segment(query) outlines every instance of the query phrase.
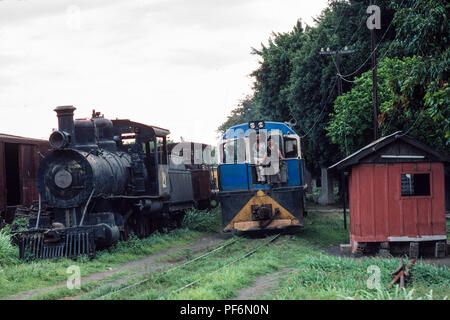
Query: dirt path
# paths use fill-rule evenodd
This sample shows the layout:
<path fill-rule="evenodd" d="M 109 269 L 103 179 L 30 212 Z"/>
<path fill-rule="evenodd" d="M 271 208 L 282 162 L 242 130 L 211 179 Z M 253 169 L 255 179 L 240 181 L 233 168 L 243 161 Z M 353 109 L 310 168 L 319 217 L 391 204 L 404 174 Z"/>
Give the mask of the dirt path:
<path fill-rule="evenodd" d="M 252 300 L 257 299 L 263 295 L 269 292 L 270 290 L 278 285 L 279 278 L 285 274 L 291 271 L 293 269 L 287 268 L 280 270 L 276 273 L 264 275 L 256 278 L 254 283 L 251 287 L 245 288 L 239 291 L 237 296 L 231 300 Z"/>
<path fill-rule="evenodd" d="M 127 275 L 105 285 L 108 286 L 115 285 L 119 285 L 127 281 L 132 277 L 139 276 L 159 268 L 176 263 L 176 261 L 172 261 L 171 263 L 166 263 L 159 261 L 160 258 L 183 250 L 190 250 L 195 253 L 205 250 L 218 244 L 226 240 L 230 236 L 217 233 L 201 238 L 186 246 L 170 248 L 144 258 L 127 263 L 112 269 L 108 271 L 95 273 L 89 275 L 81 279 L 82 283 L 99 281 L 121 272 L 128 271 L 134 271 L 131 275 Z M 63 282 L 49 287 L 36 289 L 22 292 L 6 298 L 8 300 L 23 300 L 32 297 L 32 296 L 49 292 L 57 288 L 66 286 L 66 282 Z"/>

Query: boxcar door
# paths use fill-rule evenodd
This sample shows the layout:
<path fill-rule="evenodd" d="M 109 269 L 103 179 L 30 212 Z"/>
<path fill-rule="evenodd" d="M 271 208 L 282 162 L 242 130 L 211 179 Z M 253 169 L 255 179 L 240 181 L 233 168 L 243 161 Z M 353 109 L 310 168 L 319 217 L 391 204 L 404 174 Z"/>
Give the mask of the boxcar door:
<path fill-rule="evenodd" d="M 37 200 L 37 193 L 35 183 L 35 174 L 37 165 L 39 161 L 37 151 L 37 147 L 33 145 L 20 145 L 19 150 L 19 176 L 21 181 L 22 204 L 28 206 L 32 205 L 33 200 Z"/>
<path fill-rule="evenodd" d="M 6 207 L 6 198 L 5 177 L 5 171 L 4 173 L 5 168 L 4 161 L 5 161 L 4 154 L 4 143 L 0 141 L 0 215 L 2 212 Z"/>

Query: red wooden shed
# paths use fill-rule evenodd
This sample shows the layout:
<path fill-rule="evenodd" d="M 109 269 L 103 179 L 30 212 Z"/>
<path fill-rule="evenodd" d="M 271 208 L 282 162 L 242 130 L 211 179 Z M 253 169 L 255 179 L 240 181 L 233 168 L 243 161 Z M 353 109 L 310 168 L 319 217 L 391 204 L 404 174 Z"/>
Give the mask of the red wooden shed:
<path fill-rule="evenodd" d="M 35 174 L 40 161 L 39 153 L 44 155 L 48 153 L 49 147 L 49 141 L 4 134 L 0 134 L 0 225 L 2 219 L 9 223 L 14 217 L 15 210 L 17 206 L 31 206 L 33 201 L 38 199 L 38 194 L 35 182 Z"/>
<path fill-rule="evenodd" d="M 450 162 L 449 157 L 436 151 L 399 131 L 390 135 L 377 140 L 337 163 L 329 168 L 343 171 L 348 178 L 349 209 L 350 221 L 350 242 L 353 253 L 369 252 L 378 249 L 381 254 L 407 251 L 410 256 L 415 257 L 431 249 L 437 257 L 446 256 L 446 227 L 444 177 L 444 164 Z"/>

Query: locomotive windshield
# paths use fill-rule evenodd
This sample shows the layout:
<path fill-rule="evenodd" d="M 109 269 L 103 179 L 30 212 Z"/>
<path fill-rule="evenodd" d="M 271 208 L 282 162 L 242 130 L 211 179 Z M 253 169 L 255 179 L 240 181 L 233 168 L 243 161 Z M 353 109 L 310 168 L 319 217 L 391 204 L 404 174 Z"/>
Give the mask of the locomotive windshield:
<path fill-rule="evenodd" d="M 273 141 L 277 149 L 279 149 L 282 156 L 287 159 L 297 159 L 301 157 L 299 145 L 299 137 L 296 135 L 281 135 L 277 133 L 269 134 L 267 138 L 265 133 L 261 132 L 247 138 L 242 138 L 225 140 L 220 146 L 221 156 L 221 163 L 226 164 L 251 163 L 256 163 L 256 160 L 264 157 L 268 150 L 268 142 Z"/>

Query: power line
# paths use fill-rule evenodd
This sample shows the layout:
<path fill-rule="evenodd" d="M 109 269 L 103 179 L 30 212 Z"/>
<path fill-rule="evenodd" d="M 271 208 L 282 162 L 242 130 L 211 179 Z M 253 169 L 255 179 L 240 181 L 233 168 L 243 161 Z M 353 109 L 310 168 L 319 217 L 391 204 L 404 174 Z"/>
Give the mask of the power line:
<path fill-rule="evenodd" d="M 364 67 L 367 62 L 372 56 L 372 51 L 367 58 L 356 70 L 348 74 L 342 75 L 339 76 L 346 78 L 351 76 L 358 72 L 363 67 Z M 383 40 L 390 28 L 394 19 L 392 19 L 382 37 L 380 41 L 375 48 L 374 51 L 377 50 L 380 45 L 383 41 Z M 418 4 L 418 0 L 417 0 L 411 8 L 412 9 L 416 8 Z M 384 58 L 389 51 L 389 49 L 384 52 L 383 57 Z M 406 0 L 404 0 L 400 3 L 400 7 L 402 6 L 405 1 Z M 394 40 L 392 41 L 396 41 L 398 35 L 396 33 Z M 408 19 L 412 12 L 412 11 L 408 14 Z"/>
<path fill-rule="evenodd" d="M 400 135 L 401 136 L 407 135 L 409 133 L 411 129 L 413 129 L 417 122 L 420 117 L 421 113 L 422 114 L 419 110 L 419 114 L 414 122 L 408 130 Z"/>
<path fill-rule="evenodd" d="M 320 52 L 318 53 L 321 55 L 331 55 L 337 71 L 337 75 L 341 74 L 340 73 L 340 55 L 353 53 L 356 51 L 354 50 L 350 50 L 346 47 L 342 50 L 330 51 L 328 47 L 326 51 L 322 48 Z M 340 78 L 338 80 L 338 96 L 342 94 L 342 82 Z M 336 59 L 334 59 L 334 56 L 336 56 Z"/>
<path fill-rule="evenodd" d="M 338 74 L 337 76 L 341 78 L 343 80 L 350 83 L 354 83 L 357 81 L 355 80 L 349 80 L 342 77 L 342 75 Z"/>
<path fill-rule="evenodd" d="M 302 136 L 299 138 L 303 138 L 305 137 L 312 131 L 319 121 L 328 103 L 337 81 L 337 77 L 336 77 L 332 87 L 321 111 L 318 117 L 315 121 L 312 127 Z M 341 15 L 339 22 L 336 26 L 333 33 L 330 38 L 333 38 L 336 33 L 339 26 L 344 18 L 344 15 Z M 331 53 L 328 49 L 326 52 L 322 50 L 319 54 L 331 54 L 336 53 L 335 51 L 331 51 Z M 354 50 L 348 50 L 346 47 L 345 50 L 341 50 L 341 53 L 345 53 L 343 54 L 354 52 Z M 336 61 L 334 61 L 334 57 L 333 56 L 333 61 L 338 70 L 340 70 Z M 342 92 L 342 85 L 340 87 Z"/>

